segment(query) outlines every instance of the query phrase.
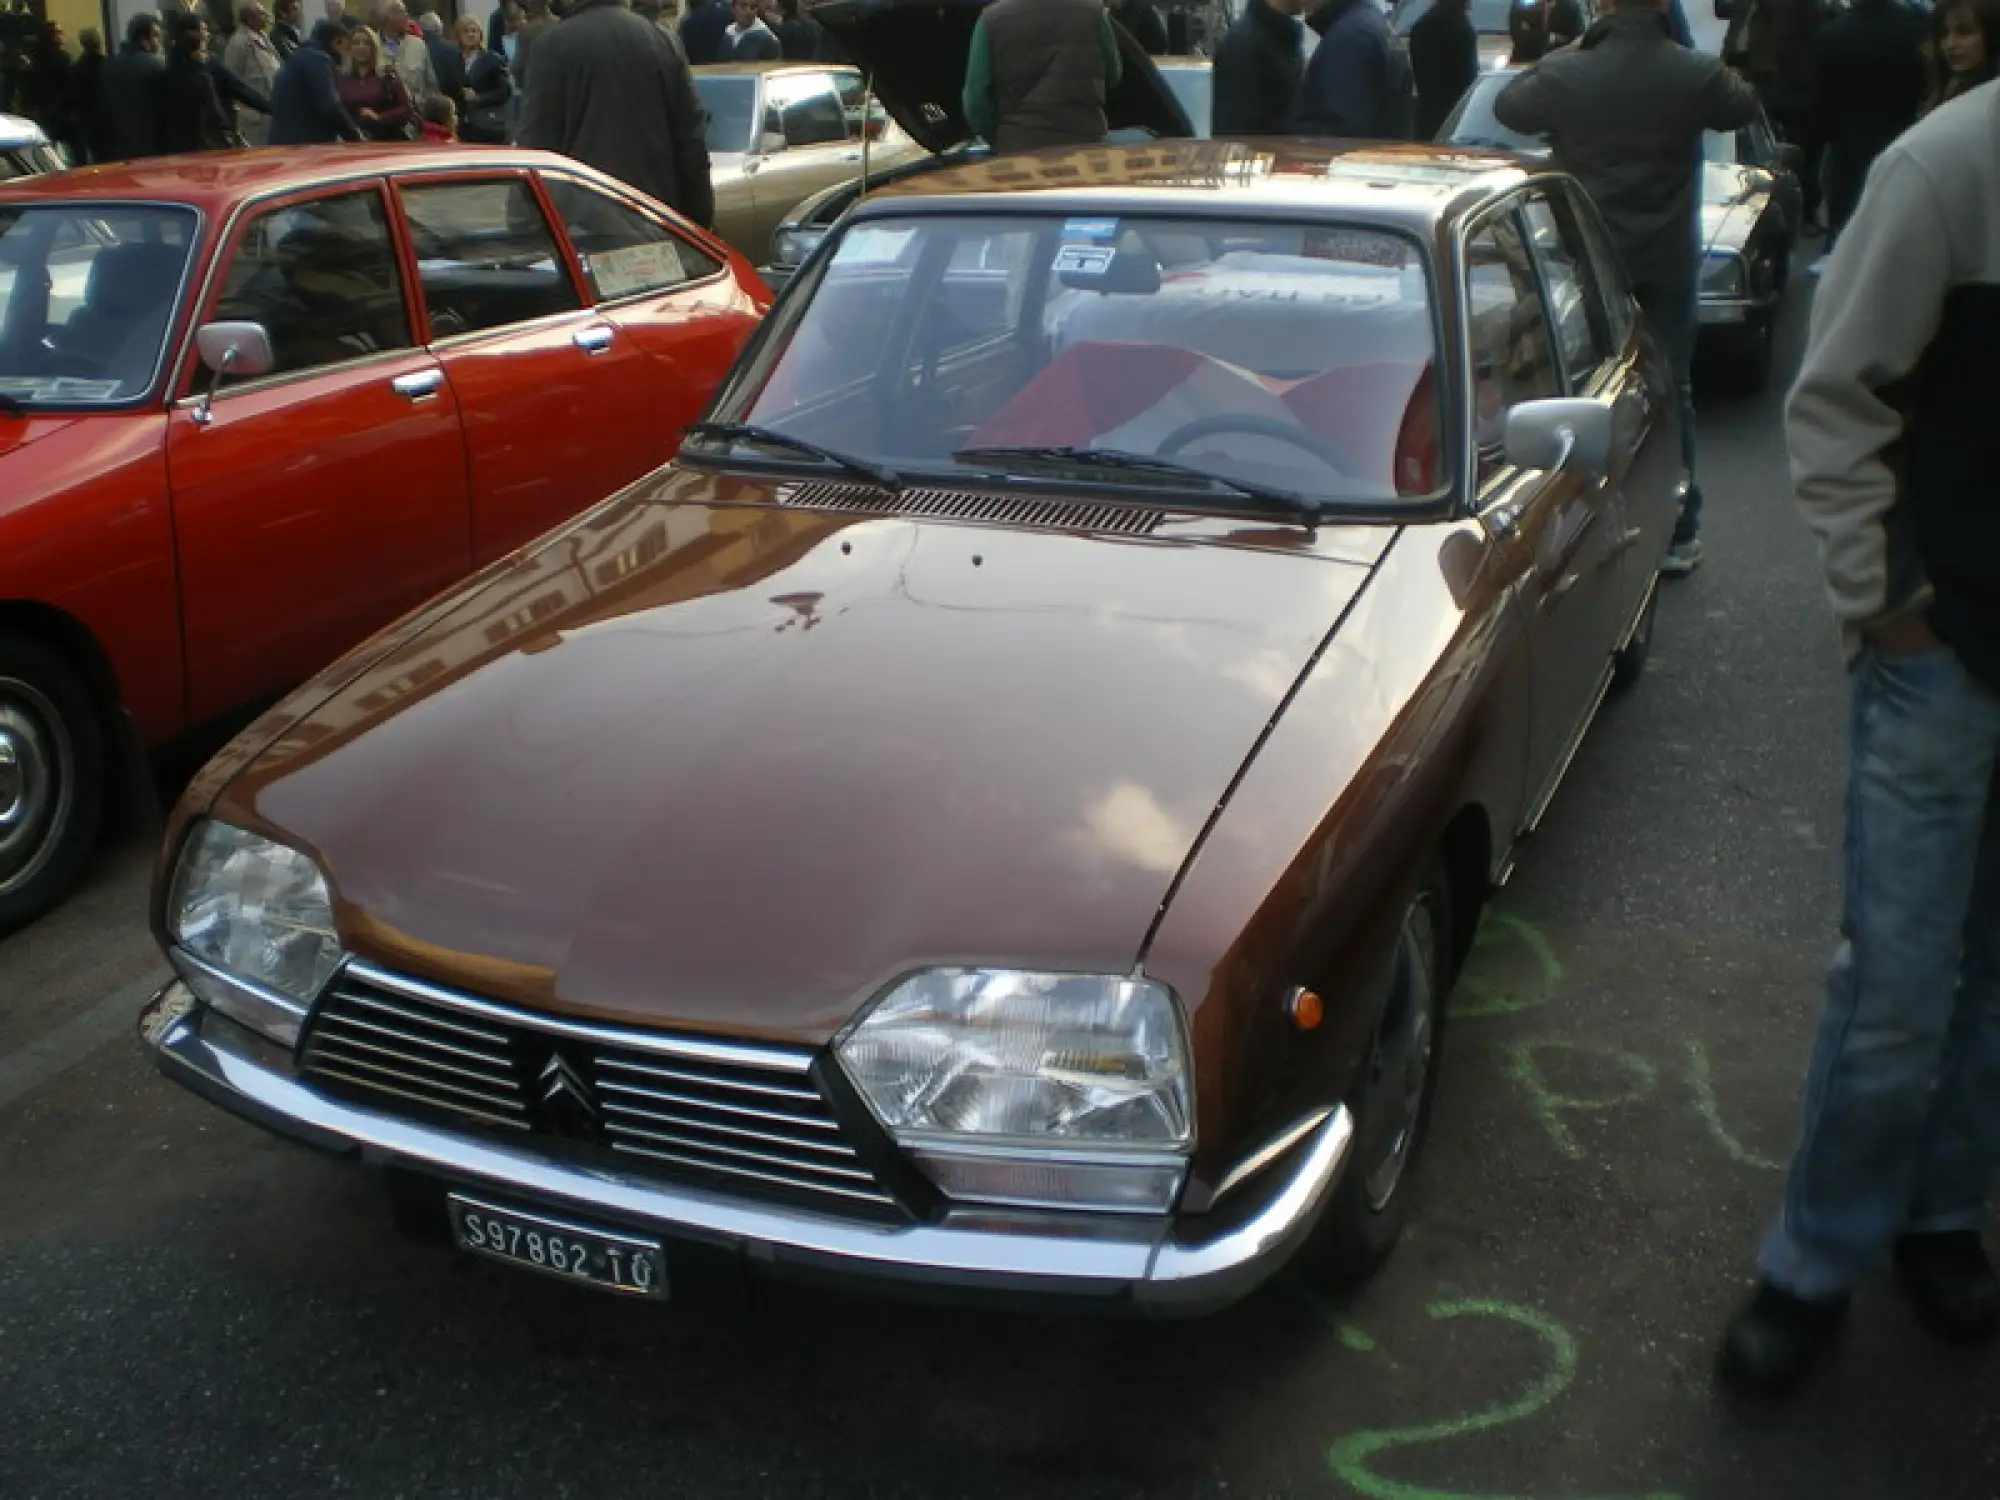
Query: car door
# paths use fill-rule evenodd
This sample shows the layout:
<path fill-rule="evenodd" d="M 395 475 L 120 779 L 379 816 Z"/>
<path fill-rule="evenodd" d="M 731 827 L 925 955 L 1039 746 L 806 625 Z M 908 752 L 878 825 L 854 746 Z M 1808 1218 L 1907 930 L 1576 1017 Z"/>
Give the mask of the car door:
<path fill-rule="evenodd" d="M 574 271 L 548 221 L 529 173 L 515 171 L 405 179 L 394 187 L 411 235 L 427 342 L 446 373 L 463 411 L 472 501 L 473 553 L 476 565 L 504 555 L 614 492 L 648 467 L 653 448 L 643 402 L 650 371 L 637 342 L 584 302 Z"/>
<path fill-rule="evenodd" d="M 598 313 L 645 357 L 641 378 L 625 381 L 601 415 L 609 440 L 632 444 L 631 478 L 676 456 L 684 427 L 697 418 L 758 325 L 759 314 L 720 258 L 690 236 L 635 201 L 569 174 L 547 173 L 542 180 L 554 215 L 567 237 Z"/>
<path fill-rule="evenodd" d="M 849 127 L 847 114 L 831 73 L 817 68 L 774 73 L 765 78 L 760 144 L 768 149 L 760 159 L 755 190 L 755 231 L 750 243 L 765 247 L 787 212 L 807 197 L 861 172 L 862 141 Z"/>
<path fill-rule="evenodd" d="M 1609 679 L 1622 539 L 1614 485 L 1575 474 L 1520 470 L 1506 460 L 1503 449 L 1506 415 L 1520 403 L 1568 394 L 1546 292 L 1517 197 L 1479 220 L 1464 238 L 1463 292 L 1473 377 L 1468 419 L 1482 510 L 1490 531 L 1512 552 L 1527 609 L 1533 705 L 1530 750 L 1531 824 L 1567 763 Z"/>
<path fill-rule="evenodd" d="M 168 469 L 181 586 L 189 719 L 198 723 L 299 682 L 352 645 L 470 571 L 471 545 L 465 454 L 457 400 L 437 360 L 421 346 L 380 182 L 289 197 L 245 210 L 222 252 L 200 321 L 252 320 L 269 334 L 276 364 L 259 379 L 222 383 L 210 405 L 200 398 L 213 379 L 189 358 L 169 422 Z"/>

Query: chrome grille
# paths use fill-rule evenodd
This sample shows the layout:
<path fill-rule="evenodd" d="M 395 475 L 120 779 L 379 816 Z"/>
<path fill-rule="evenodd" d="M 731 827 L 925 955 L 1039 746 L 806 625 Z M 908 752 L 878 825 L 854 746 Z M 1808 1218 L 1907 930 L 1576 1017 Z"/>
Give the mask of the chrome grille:
<path fill-rule="evenodd" d="M 300 1057 L 301 1071 L 376 1102 L 441 1113 L 459 1122 L 544 1135 L 617 1154 L 664 1175 L 739 1190 L 781 1192 L 891 1210 L 899 1205 L 857 1153 L 811 1073 L 811 1053 L 682 1039 L 533 1016 L 367 969 L 349 969 L 336 981 L 315 1011 Z"/>
<path fill-rule="evenodd" d="M 815 482 L 782 486 L 778 492 L 778 502 L 789 507 L 875 514 L 960 519 L 1049 530 L 1082 530 L 1128 535 L 1149 535 L 1166 519 L 1162 511 L 1135 505 L 1085 503 L 1029 498 L 1007 493 L 983 493 L 920 487 L 894 493 L 867 486 Z"/>

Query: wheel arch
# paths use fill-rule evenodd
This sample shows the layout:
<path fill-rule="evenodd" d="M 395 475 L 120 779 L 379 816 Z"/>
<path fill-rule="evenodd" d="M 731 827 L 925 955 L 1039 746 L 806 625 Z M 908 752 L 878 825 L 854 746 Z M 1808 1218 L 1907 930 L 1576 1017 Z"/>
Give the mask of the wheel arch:
<path fill-rule="evenodd" d="M 1446 868 L 1452 904 L 1451 945 L 1452 975 L 1457 975 L 1469 954 L 1481 914 L 1493 888 L 1492 875 L 1494 852 L 1490 817 L 1483 805 L 1473 802 L 1462 805 L 1447 823 L 1437 845 Z"/>
<path fill-rule="evenodd" d="M 0 599 L 0 635 L 17 634 L 36 640 L 61 654 L 79 673 L 95 707 L 107 749 L 106 788 L 116 812 L 129 822 L 137 824 L 157 813 L 157 797 L 141 737 L 125 709 L 119 682 L 109 656 L 91 629 L 73 615 L 38 600 Z"/>

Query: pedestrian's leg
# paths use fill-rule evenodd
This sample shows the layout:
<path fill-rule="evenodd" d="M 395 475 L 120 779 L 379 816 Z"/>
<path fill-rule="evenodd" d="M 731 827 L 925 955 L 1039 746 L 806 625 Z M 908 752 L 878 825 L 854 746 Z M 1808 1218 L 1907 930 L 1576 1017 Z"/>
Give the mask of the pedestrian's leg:
<path fill-rule="evenodd" d="M 1700 557 L 1699 539 L 1702 498 L 1696 472 L 1696 434 L 1691 371 L 1699 327 L 1699 279 L 1691 275 L 1683 283 L 1651 283 L 1635 291 L 1650 334 L 1667 360 L 1675 386 L 1677 413 L 1687 494 L 1671 540 L 1671 548 L 1662 571 L 1683 574 L 1692 571 Z"/>
<path fill-rule="evenodd" d="M 1759 1266 L 1767 1282 L 1805 1301 L 1833 1301 L 1875 1268 L 1908 1221 L 1931 1105 L 1959 987 L 1960 941 L 1970 908 L 2000 739 L 2000 701 L 1969 678 L 1952 651 L 1940 649 L 1907 656 L 1865 655 L 1856 673 L 1845 845 L 1844 942 L 1833 964 L 1808 1078 L 1802 1134 L 1791 1165 L 1781 1218 L 1764 1245 Z"/>

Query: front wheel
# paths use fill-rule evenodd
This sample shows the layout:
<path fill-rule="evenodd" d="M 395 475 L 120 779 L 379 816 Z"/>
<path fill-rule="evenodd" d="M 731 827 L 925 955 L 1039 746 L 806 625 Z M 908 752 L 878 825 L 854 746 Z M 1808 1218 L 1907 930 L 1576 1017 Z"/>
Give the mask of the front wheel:
<path fill-rule="evenodd" d="M 1410 1185 L 1425 1140 L 1436 1085 L 1440 1035 L 1451 972 L 1453 914 L 1449 881 L 1443 863 L 1434 857 L 1404 913 L 1384 1001 L 1369 1054 L 1348 1105 L 1355 1117 L 1355 1137 L 1335 1195 L 1303 1253 L 1303 1268 L 1317 1279 L 1337 1286 L 1368 1276 L 1385 1261 L 1399 1239 L 1407 1219 Z"/>
<path fill-rule="evenodd" d="M 101 722 L 88 691 L 63 657 L 37 639 L 0 634 L 0 934 L 21 926 L 57 904 L 81 875 L 102 822 L 105 745 Z"/>

